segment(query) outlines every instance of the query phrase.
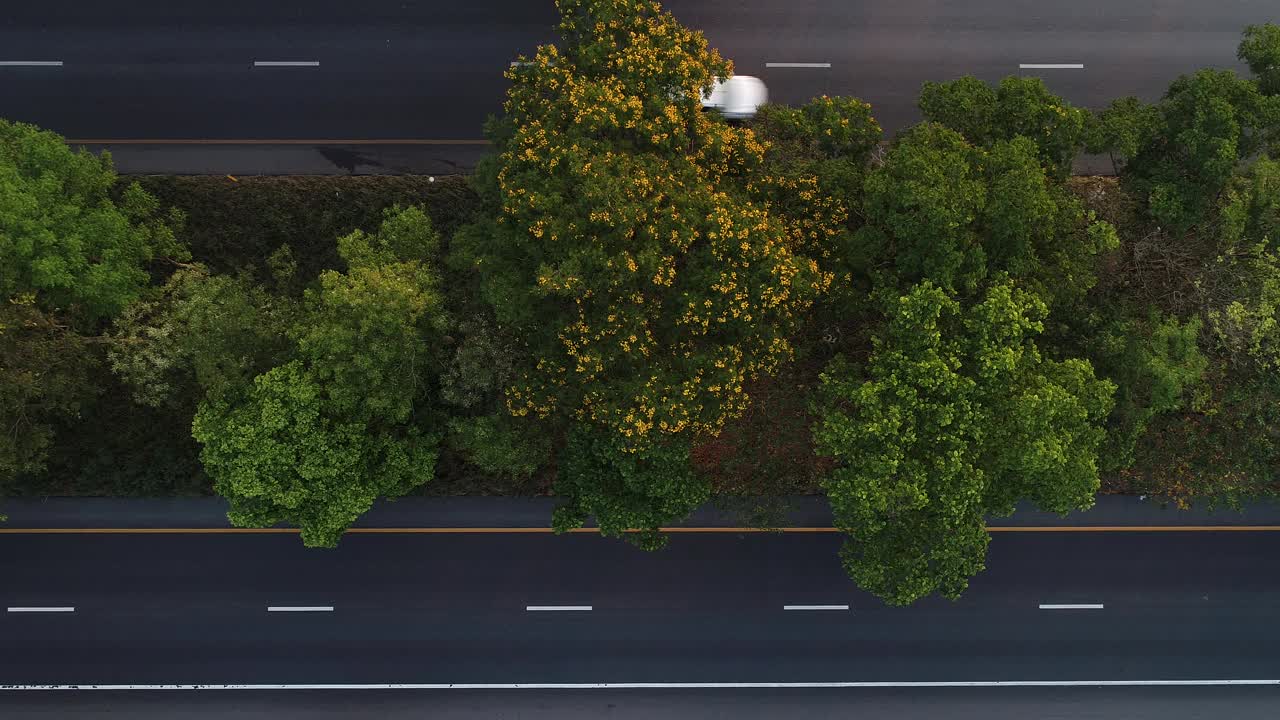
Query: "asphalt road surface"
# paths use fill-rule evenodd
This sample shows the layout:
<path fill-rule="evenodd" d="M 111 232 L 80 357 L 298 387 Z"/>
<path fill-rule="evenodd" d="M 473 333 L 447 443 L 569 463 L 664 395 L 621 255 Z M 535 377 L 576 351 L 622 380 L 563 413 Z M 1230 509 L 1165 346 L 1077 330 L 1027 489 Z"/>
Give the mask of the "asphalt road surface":
<path fill-rule="evenodd" d="M 993 536 L 988 569 L 959 603 L 929 599 L 912 608 L 889 608 L 851 586 L 834 558 L 839 539 L 829 534 L 675 536 L 669 549 L 655 556 L 597 536 L 497 535 L 349 535 L 335 551 L 305 550 L 294 535 L 0 535 L 0 603 L 6 608 L 65 609 L 61 612 L 11 611 L 0 616 L 0 684 L 667 683 L 745 682 L 1110 681 L 1280 678 L 1280 580 L 1273 571 L 1280 548 L 1280 532 L 1001 533 Z M 1089 606 L 1085 609 L 1045 609 L 1040 606 Z"/>
<path fill-rule="evenodd" d="M 323 166 L 353 173 L 379 167 L 440 172 L 474 163 L 475 146 L 436 145 L 368 147 L 346 145 L 322 155 L 315 140 L 477 140 L 485 117 L 499 111 L 506 82 L 500 75 L 516 56 L 554 38 L 555 11 L 549 0 L 477 0 L 463 4 L 433 0 L 231 0 L 215 3 L 175 3 L 168 0 L 49 0 L 6 7 L 0 17 L 0 99 L 0 117 L 36 122 L 77 140 L 302 140 L 303 145 L 226 149 L 214 147 L 113 146 L 141 171 L 258 166 L 268 173 Z M 1206 66 L 1236 66 L 1235 49 L 1244 25 L 1280 19 L 1276 4 L 1251 0 L 1084 1 L 1048 4 L 1039 0 L 670 0 L 666 5 L 682 22 L 702 30 L 742 73 L 763 77 L 774 101 L 798 103 L 820 93 L 857 95 L 871 102 L 888 132 L 919 119 L 915 104 L 921 82 L 973 74 L 989 81 L 1020 72 L 1041 74 L 1052 88 L 1077 104 L 1097 107 L 1123 94 L 1155 99 L 1177 74 Z M 1046 69 L 1022 65 L 1083 66 Z"/>
<path fill-rule="evenodd" d="M 513 691 L 507 690 L 423 692 L 403 691 L 119 692 L 0 693 L 0 713 L 8 720 L 73 720 L 108 717 L 136 720 L 346 720 L 372 718 L 379 720 L 628 720 L 780 720 L 842 720 L 849 718 L 876 720 L 1274 720 L 1280 696 L 1275 687 L 1185 687 L 1105 688 L 1060 688 L 780 690 L 661 690 Z"/>

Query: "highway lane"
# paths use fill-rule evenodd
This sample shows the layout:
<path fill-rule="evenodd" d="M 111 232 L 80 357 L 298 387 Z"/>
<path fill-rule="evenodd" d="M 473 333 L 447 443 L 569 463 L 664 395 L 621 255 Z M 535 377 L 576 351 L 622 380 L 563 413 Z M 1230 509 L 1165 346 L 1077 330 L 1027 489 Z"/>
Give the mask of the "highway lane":
<path fill-rule="evenodd" d="M 0 614 L 0 684 L 775 682 L 1226 679 L 1280 679 L 1280 582 L 1271 571 L 1280 543 L 1276 532 L 1101 533 L 1003 533 L 993 536 L 989 568 L 958 603 L 930 599 L 912 608 L 889 608 L 852 588 L 834 560 L 838 539 L 830 535 L 679 535 L 663 554 L 649 555 L 620 543 L 588 535 L 351 535 L 334 551 L 307 551 L 291 535 L 0 535 L 0 603 L 6 608 L 72 607 L 74 612 Z M 848 610 L 785 610 L 786 605 L 848 605 Z M 590 610 L 530 612 L 528 606 L 590 606 Z M 268 612 L 268 606 L 333 608 L 322 612 Z M 1102 605 L 1099 609 L 1043 610 L 1041 605 Z"/>
<path fill-rule="evenodd" d="M 140 2 L 50 2 L 7 10 L 0 26 L 0 60 L 61 60 L 63 67 L 0 67 L 0 116 L 31 121 L 76 138 L 478 138 L 485 115 L 499 110 L 506 82 L 501 75 L 517 51 L 531 52 L 539 42 L 550 40 L 556 16 L 551 4 L 516 0 L 483 0 L 475 3 L 367 2 L 173 3 L 144 0 Z M 254 67 L 254 61 L 318 61 L 319 67 Z"/>
<path fill-rule="evenodd" d="M 722 720 L 827 720 L 850 717 L 895 720 L 1217 720 L 1273 720 L 1280 695 L 1274 687 L 1061 688 L 782 690 L 565 690 L 408 692 L 402 691 L 295 691 L 171 693 L 115 692 L 0 693 L 0 711 L 7 719 L 50 718 L 73 720 L 109 715 L 141 720 L 204 719 L 271 720 L 344 718 L 486 720 L 650 720 L 657 718 L 716 718 Z"/>
<path fill-rule="evenodd" d="M 505 81 L 499 75 L 516 54 L 553 38 L 554 10 L 546 0 L 477 0 L 471 3 L 396 0 L 191 3 L 55 0 L 6 8 L 0 19 L 0 60 L 62 61 L 55 67 L 0 67 L 0 116 L 36 122 L 75 138 L 318 138 L 329 139 L 478 138 L 483 117 L 499 110 Z M 969 72 L 988 80 L 1022 72 L 1037 72 L 1073 102 L 1094 107 L 1125 93 L 1155 98 L 1176 74 L 1209 65 L 1235 66 L 1234 51 L 1244 24 L 1280 19 L 1275 6 L 1250 0 L 1196 1 L 1082 0 L 1068 4 L 1018 0 L 900 0 L 890 3 L 848 0 L 672 0 L 666 5 L 684 22 L 700 29 L 743 73 L 763 76 L 775 100 L 797 103 L 819 93 L 858 95 L 871 102 L 890 132 L 918 118 L 915 101 L 922 80 L 946 80 Z M 1024 63 L 1080 63 L 1084 69 L 1019 70 Z M 252 67 L 261 60 L 315 61 L 318 67 Z M 830 68 L 770 68 L 768 63 L 830 63 Z"/>

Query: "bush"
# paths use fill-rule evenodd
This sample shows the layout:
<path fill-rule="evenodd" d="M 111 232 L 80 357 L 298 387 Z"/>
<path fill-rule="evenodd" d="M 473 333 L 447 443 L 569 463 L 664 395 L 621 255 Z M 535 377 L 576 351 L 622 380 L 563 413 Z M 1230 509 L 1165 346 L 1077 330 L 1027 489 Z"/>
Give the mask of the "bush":
<path fill-rule="evenodd" d="M 434 224 L 446 238 L 475 211 L 477 199 L 465 176 L 438 177 L 434 182 L 423 176 L 267 176 L 238 178 L 202 176 L 146 176 L 136 180 L 164 205 L 182 208 L 187 215 L 186 239 L 194 259 L 207 265 L 212 273 L 230 273 L 241 268 L 252 268 L 263 281 L 269 278 L 267 257 L 282 245 L 292 246 L 302 278 L 311 279 L 326 269 L 341 269 L 335 240 L 357 229 L 369 231 L 378 228 L 385 207 L 424 205 Z"/>

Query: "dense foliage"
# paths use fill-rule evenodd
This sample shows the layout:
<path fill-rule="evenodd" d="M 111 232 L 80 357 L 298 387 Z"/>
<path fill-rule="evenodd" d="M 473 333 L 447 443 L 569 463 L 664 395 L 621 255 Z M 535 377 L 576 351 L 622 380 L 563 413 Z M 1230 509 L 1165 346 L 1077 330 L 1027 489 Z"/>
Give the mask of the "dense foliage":
<path fill-rule="evenodd" d="M 9 483 L 16 474 L 41 470 L 57 423 L 77 415 L 82 404 L 97 391 L 89 379 L 90 368 L 100 360 L 93 343 L 100 326 L 145 292 L 151 280 L 147 264 L 160 256 L 181 257 L 186 253 L 174 238 L 173 228 L 181 219 L 176 213 L 162 214 L 155 199 L 133 183 L 113 198 L 116 176 L 109 157 L 98 158 L 86 152 L 72 152 L 59 136 L 30 126 L 0 121 L 0 303 L 0 424 L 0 488 Z"/>
<path fill-rule="evenodd" d="M 416 209 L 390 211 L 378 233 L 357 231 L 339 240 L 339 253 L 348 266 L 347 272 L 325 271 L 317 288 L 308 289 L 300 317 L 286 330 L 295 347 L 291 359 L 238 386 L 211 393 L 194 416 L 193 436 L 204 445 L 201 458 L 219 493 L 231 502 L 230 518 L 236 525 L 269 526 L 285 520 L 300 527 L 306 545 L 334 546 L 341 533 L 380 497 L 400 495 L 433 477 L 442 425 L 436 406 L 440 338 L 446 326 L 436 264 L 440 241 L 425 214 Z"/>
<path fill-rule="evenodd" d="M 788 218 L 751 199 L 746 183 L 761 172 L 765 150 L 750 130 L 731 127 L 701 111 L 699 96 L 730 68 L 704 41 L 648 0 L 561 0 L 561 44 L 542 46 L 528 64 L 511 69 L 505 119 L 493 130 L 497 155 L 478 173 L 477 182 L 490 214 L 458 234 L 452 248 L 455 264 L 474 269 L 483 301 L 497 323 L 525 344 L 513 382 L 503 389 L 507 413 L 538 423 L 533 431 L 566 438 L 557 489 L 566 502 L 556 516 L 558 528 L 573 527 L 594 515 L 605 529 L 648 528 L 680 518 L 707 497 L 706 483 L 688 470 L 690 445 L 697 436 L 714 435 L 747 404 L 743 385 L 790 356 L 790 336 L 804 311 L 830 280 L 800 248 Z"/>
<path fill-rule="evenodd" d="M 1030 499 L 1043 509 L 1062 513 L 1091 506 L 1098 485 L 1097 450 L 1104 433 L 1098 425 L 1110 409 L 1112 385 L 1096 379 L 1088 363 L 1077 359 L 1059 362 L 1043 359 L 1034 342 L 1048 308 L 1036 297 L 1005 280 L 993 282 L 969 308 L 927 280 L 903 294 L 884 292 L 885 323 L 873 339 L 872 354 L 860 368 L 838 357 L 822 376 L 821 419 L 814 431 L 820 448 L 839 462 L 824 484 L 838 527 L 850 535 L 842 552 L 847 569 L 860 586 L 893 603 L 907 603 L 934 592 L 956 598 L 981 568 L 987 542 L 985 517 L 1011 513 L 1017 500 Z"/>

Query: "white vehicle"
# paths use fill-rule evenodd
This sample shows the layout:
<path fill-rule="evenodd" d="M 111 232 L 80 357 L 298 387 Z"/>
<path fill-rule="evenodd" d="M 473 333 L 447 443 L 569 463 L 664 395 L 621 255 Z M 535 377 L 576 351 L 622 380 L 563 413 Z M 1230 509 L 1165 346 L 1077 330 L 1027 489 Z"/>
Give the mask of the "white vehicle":
<path fill-rule="evenodd" d="M 735 75 L 726 80 L 717 78 L 710 94 L 703 99 L 703 110 L 717 110 L 727 119 L 742 120 L 753 118 L 758 108 L 767 102 L 768 93 L 765 85 L 758 77 L 739 75 Z"/>

